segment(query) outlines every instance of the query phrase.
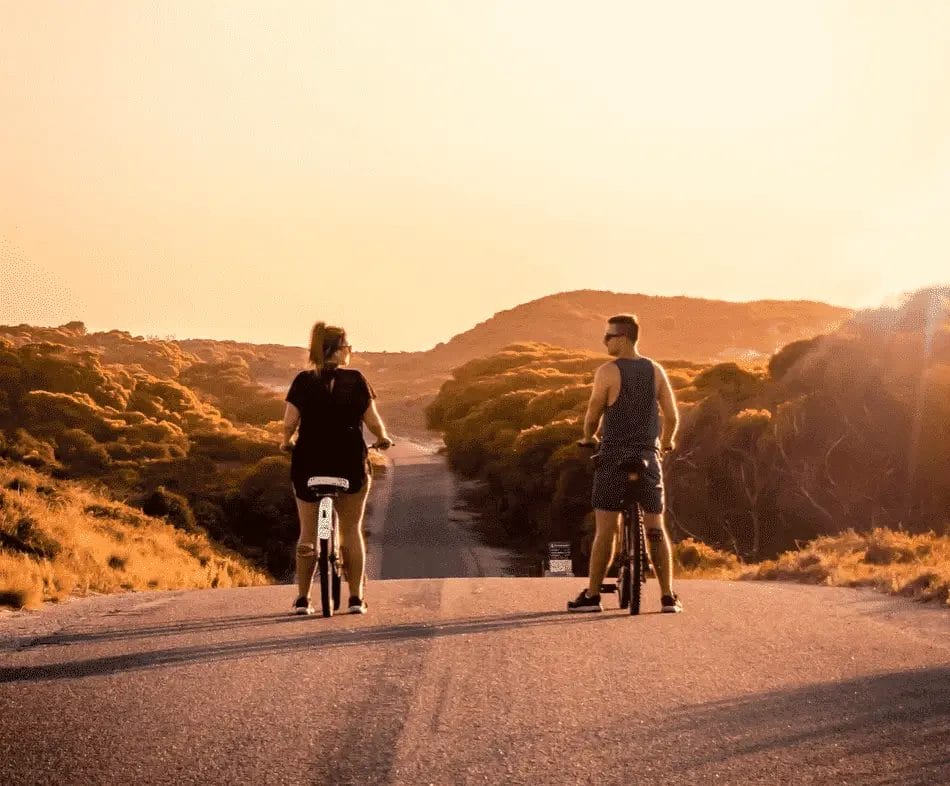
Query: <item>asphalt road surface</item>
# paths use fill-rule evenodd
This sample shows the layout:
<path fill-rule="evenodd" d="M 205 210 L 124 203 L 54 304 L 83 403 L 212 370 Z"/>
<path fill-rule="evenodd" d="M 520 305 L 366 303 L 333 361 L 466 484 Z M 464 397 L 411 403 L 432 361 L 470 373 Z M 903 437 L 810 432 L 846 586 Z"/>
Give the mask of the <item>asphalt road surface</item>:
<path fill-rule="evenodd" d="M 457 480 L 447 468 L 443 457 L 432 454 L 432 448 L 401 441 L 386 454 L 392 470 L 374 479 L 370 507 L 365 520 L 365 528 L 369 534 L 367 538 L 367 575 L 371 579 L 433 578 L 494 576 L 510 575 L 510 561 L 502 550 L 489 548 L 479 542 L 470 523 L 472 515 L 459 505 Z"/>
<path fill-rule="evenodd" d="M 294 591 L 289 586 L 106 596 L 73 601 L 38 613 L 0 614 L 0 783 L 497 784 L 668 784 L 724 783 L 933 784 L 950 782 L 950 618 L 946 611 L 862 591 L 770 583 L 679 582 L 686 613 L 661 616 L 655 581 L 648 585 L 644 614 L 634 618 L 613 608 L 602 614 L 568 615 L 563 606 L 582 584 L 579 579 L 472 577 L 375 579 L 368 588 L 368 615 L 298 618 L 287 615 Z M 381 574 L 488 568 L 473 555 L 454 563 L 448 555 L 418 569 L 420 553 L 437 554 L 463 541 L 462 530 L 427 514 L 440 466 L 396 460 L 385 524 L 371 534 Z"/>

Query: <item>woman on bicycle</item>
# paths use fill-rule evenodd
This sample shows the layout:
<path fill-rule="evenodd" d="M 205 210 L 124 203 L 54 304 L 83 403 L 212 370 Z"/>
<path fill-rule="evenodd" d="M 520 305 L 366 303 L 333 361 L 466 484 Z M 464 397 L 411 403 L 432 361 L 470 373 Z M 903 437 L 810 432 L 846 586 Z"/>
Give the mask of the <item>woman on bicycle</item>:
<path fill-rule="evenodd" d="M 367 451 L 362 432 L 364 422 L 376 438 L 375 446 L 386 450 L 392 443 L 376 408 L 374 390 L 358 370 L 348 368 L 351 352 L 344 329 L 319 322 L 312 328 L 309 357 L 314 369 L 300 372 L 293 381 L 286 396 L 282 450 L 292 451 L 291 476 L 298 511 L 300 530 L 296 551 L 298 595 L 293 607 L 296 614 L 312 614 L 314 610 L 310 602 L 310 590 L 316 563 L 316 533 L 317 501 L 307 486 L 307 479 L 316 475 L 343 477 L 349 481 L 349 488 L 337 500 L 343 561 L 350 590 L 349 613 L 365 613 L 364 586 L 365 545 L 362 522 L 370 481 Z M 291 441 L 296 430 L 298 434 L 296 441 Z"/>

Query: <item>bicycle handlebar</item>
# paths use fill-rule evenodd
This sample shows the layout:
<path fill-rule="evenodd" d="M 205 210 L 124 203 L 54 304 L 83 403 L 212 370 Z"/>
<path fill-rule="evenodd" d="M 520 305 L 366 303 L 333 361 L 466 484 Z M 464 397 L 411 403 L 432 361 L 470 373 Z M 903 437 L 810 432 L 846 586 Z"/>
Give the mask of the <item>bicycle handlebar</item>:
<path fill-rule="evenodd" d="M 372 450 L 384 451 L 387 450 L 395 444 L 395 441 L 391 439 L 385 440 L 378 440 L 367 447 Z M 292 441 L 291 443 L 281 444 L 280 450 L 287 453 L 292 453 L 295 445 Z"/>

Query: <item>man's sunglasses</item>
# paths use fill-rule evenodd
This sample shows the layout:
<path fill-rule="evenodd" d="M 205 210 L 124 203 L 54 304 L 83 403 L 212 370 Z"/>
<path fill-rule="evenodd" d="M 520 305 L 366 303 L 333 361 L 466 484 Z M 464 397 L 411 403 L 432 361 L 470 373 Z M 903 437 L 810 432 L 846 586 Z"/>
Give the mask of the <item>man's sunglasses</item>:
<path fill-rule="evenodd" d="M 612 338 L 620 337 L 624 335 L 623 333 L 605 333 L 603 339 L 604 343 L 608 343 Z"/>

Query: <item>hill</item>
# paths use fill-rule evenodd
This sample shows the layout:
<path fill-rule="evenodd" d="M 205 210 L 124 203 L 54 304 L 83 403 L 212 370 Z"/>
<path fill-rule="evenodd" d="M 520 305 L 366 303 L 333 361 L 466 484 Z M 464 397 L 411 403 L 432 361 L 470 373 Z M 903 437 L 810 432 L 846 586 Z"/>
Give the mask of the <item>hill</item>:
<path fill-rule="evenodd" d="M 410 432 L 424 428 L 419 414 L 455 368 L 475 358 L 489 355 L 512 343 L 531 341 L 573 349 L 599 352 L 604 321 L 612 314 L 630 312 L 638 314 L 642 325 L 641 351 L 659 359 L 679 359 L 707 363 L 734 360 L 764 360 L 785 344 L 832 330 L 851 316 L 850 310 L 812 301 L 756 301 L 741 303 L 685 297 L 662 297 L 587 290 L 550 295 L 501 312 L 425 352 L 357 352 L 353 365 L 364 371 L 379 393 L 383 413 L 395 428 Z M 307 364 L 305 348 L 202 340 L 177 341 L 181 349 L 207 362 L 223 362 L 227 357 L 241 356 L 255 381 L 283 390 L 293 375 Z"/>
<path fill-rule="evenodd" d="M 850 310 L 812 301 L 755 301 L 743 303 L 684 297 L 665 297 L 586 290 L 551 295 L 501 312 L 430 351 L 433 359 L 438 358 L 440 364 L 453 368 L 473 358 L 491 353 L 513 342 L 534 341 L 572 349 L 599 349 L 603 323 L 613 314 L 629 312 L 637 314 L 642 326 L 640 348 L 644 354 L 658 358 L 710 362 L 767 357 L 785 344 L 831 330 L 853 314 Z"/>
<path fill-rule="evenodd" d="M 641 352 L 663 360 L 678 359 L 706 363 L 734 360 L 762 361 L 785 344 L 832 330 L 851 316 L 851 311 L 819 302 L 766 300 L 741 303 L 685 297 L 665 297 L 587 290 L 553 294 L 499 313 L 425 352 L 356 352 L 353 365 L 364 372 L 378 391 L 382 413 L 395 432 L 406 435 L 425 431 L 421 413 L 454 368 L 520 341 L 538 342 L 573 349 L 600 352 L 603 323 L 612 314 L 630 312 L 639 315 L 642 327 Z M 15 345 L 46 342 L 99 352 L 103 362 L 139 366 L 155 376 L 179 378 L 200 392 L 228 418 L 262 425 L 280 416 L 277 396 L 270 405 L 260 395 L 259 385 L 282 394 L 295 374 L 307 365 L 307 350 L 303 347 L 203 339 L 169 340 L 137 336 L 118 330 L 89 334 L 78 321 L 58 328 L 0 327 L 0 335 Z M 245 412 L 247 400 L 252 400 L 257 411 Z"/>
<path fill-rule="evenodd" d="M 688 536 L 751 560 L 775 557 L 800 542 L 850 529 L 865 533 L 881 525 L 916 534 L 950 531 L 950 288 L 923 290 L 908 297 L 900 307 L 862 312 L 831 333 L 786 344 L 764 364 L 665 362 L 682 417 L 676 451 L 667 459 L 669 520 L 676 536 Z M 587 351 L 524 341 L 456 368 L 427 410 L 430 427 L 442 431 L 451 466 L 464 476 L 483 481 L 483 499 L 511 544 L 531 551 L 551 540 L 569 540 L 580 546 L 590 505 L 591 466 L 588 454 L 575 447 L 594 372 L 604 358 Z"/>

